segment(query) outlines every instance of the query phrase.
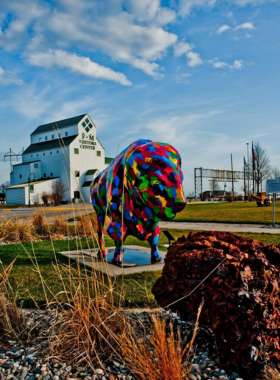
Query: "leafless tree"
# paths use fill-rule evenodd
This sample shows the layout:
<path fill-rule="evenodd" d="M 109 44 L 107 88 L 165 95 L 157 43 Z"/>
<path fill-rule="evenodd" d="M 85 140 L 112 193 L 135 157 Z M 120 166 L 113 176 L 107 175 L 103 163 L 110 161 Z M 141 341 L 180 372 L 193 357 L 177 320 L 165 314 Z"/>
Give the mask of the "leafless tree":
<path fill-rule="evenodd" d="M 221 189 L 220 188 L 218 181 L 214 178 L 210 180 L 209 183 L 210 190 L 212 193 L 212 197 L 214 198 L 216 194 L 217 190 Z"/>
<path fill-rule="evenodd" d="M 10 182 L 8 181 L 5 182 L 0 185 L 0 193 L 2 193 L 6 194 L 6 190 L 8 186 L 9 187 L 10 186 Z"/>
<path fill-rule="evenodd" d="M 59 205 L 63 199 L 65 195 L 67 190 L 66 187 L 61 180 L 57 180 L 54 185 L 53 190 L 52 196 L 53 200 L 55 206 Z"/>
<path fill-rule="evenodd" d="M 267 155 L 266 151 L 261 145 L 258 141 L 254 145 L 255 155 L 256 153 L 255 172 L 255 181 L 257 186 L 255 187 L 258 187 L 254 190 L 258 192 L 262 190 L 263 190 L 263 182 L 271 176 L 271 169 L 269 156 Z M 249 170 L 252 174 L 252 155 L 249 160 Z"/>
<path fill-rule="evenodd" d="M 276 178 L 280 177 L 280 169 L 278 167 L 274 166 L 271 170 L 271 178 L 275 179 Z"/>

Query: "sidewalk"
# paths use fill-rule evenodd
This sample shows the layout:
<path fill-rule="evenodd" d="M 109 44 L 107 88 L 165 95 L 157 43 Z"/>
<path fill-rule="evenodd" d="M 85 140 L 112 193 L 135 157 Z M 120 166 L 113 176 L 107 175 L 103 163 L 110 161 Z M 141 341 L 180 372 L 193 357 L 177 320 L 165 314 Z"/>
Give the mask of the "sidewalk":
<path fill-rule="evenodd" d="M 238 232 L 244 232 L 261 233 L 280 234 L 280 228 L 270 228 L 266 225 L 250 224 L 242 224 L 220 223 L 199 222 L 193 223 L 195 222 L 163 222 L 163 221 L 159 223 L 160 228 L 162 229 L 166 228 L 167 229 L 202 230 L 215 231 Z"/>

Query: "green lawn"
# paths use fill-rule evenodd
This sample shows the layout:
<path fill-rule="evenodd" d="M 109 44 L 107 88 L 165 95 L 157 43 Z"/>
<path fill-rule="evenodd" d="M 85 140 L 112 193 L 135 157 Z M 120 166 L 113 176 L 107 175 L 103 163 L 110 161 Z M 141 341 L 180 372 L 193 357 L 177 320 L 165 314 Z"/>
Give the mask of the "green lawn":
<path fill-rule="evenodd" d="M 272 224 L 272 206 L 268 207 L 257 207 L 256 202 L 236 202 L 234 203 L 216 203 L 196 204 L 188 203 L 186 207 L 182 212 L 178 214 L 174 221 L 177 222 L 216 222 L 239 223 L 247 223 Z M 280 223 L 280 202 L 276 202 L 276 223 Z"/>
<path fill-rule="evenodd" d="M 45 279 L 54 293 L 61 291 L 62 287 L 54 270 L 55 257 L 53 252 L 55 251 L 58 259 L 61 264 L 68 264 L 68 259 L 56 252 L 67 250 L 72 250 L 76 249 L 76 241 L 72 240 L 70 241 L 53 241 L 53 248 L 51 242 L 39 242 L 32 245 L 28 243 L 24 244 L 13 244 L 5 246 L 0 246 L 0 259 L 3 265 L 6 266 L 16 259 L 10 278 L 11 285 L 18 295 L 19 301 L 24 301 L 24 306 L 31 306 L 35 303 L 31 299 L 35 299 L 40 306 L 44 303 L 42 288 L 38 274 L 34 271 L 34 267 L 29 256 L 33 256 L 34 251 L 42 274 Z M 124 285 L 125 293 L 125 306 L 132 306 L 136 305 L 140 307 L 156 305 L 151 290 L 152 286 L 160 275 L 160 271 L 154 272 L 147 272 L 121 276 L 117 280 L 116 286 Z M 280 244 L 280 235 L 274 234 L 267 234 L 237 233 L 237 235 L 243 235 L 263 242 L 267 244 Z M 126 240 L 126 244 L 135 244 L 148 246 L 147 242 L 141 242 L 134 237 L 130 237 Z M 189 233 L 189 230 L 171 230 L 175 238 Z M 92 247 L 94 243 L 86 241 L 86 239 L 81 239 L 79 245 L 84 248 Z M 165 250 L 161 245 L 167 243 L 165 236 L 161 234 L 160 239 L 160 249 Z M 111 239 L 106 238 L 106 246 L 113 246 Z M 75 262 L 71 262 L 71 265 L 75 266 Z"/>

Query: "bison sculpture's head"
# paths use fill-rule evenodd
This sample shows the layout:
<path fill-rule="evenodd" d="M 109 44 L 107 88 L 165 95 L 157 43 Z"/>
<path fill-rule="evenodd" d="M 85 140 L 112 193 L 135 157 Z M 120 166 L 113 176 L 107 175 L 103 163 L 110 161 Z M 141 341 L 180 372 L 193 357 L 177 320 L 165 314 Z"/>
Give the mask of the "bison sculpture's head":
<path fill-rule="evenodd" d="M 144 203 L 145 209 L 149 208 L 150 212 L 161 220 L 169 220 L 174 218 L 178 212 L 180 212 L 186 207 L 186 200 L 183 191 L 183 174 L 181 168 L 181 158 L 177 150 L 169 144 L 161 143 L 149 142 L 139 146 L 127 156 L 126 167 L 126 182 L 134 193 L 136 201 Z"/>

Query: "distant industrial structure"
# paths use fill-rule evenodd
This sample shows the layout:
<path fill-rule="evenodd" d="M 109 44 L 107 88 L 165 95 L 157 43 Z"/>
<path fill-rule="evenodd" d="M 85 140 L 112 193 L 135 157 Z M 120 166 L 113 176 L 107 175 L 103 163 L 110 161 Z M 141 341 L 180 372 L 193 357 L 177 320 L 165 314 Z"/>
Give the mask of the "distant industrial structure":
<path fill-rule="evenodd" d="M 203 178 L 208 178 L 214 180 L 218 182 L 224 182 L 225 184 L 229 181 L 232 185 L 232 192 L 234 195 L 234 183 L 240 181 L 240 180 L 244 181 L 244 188 L 246 188 L 246 183 L 248 179 L 251 179 L 251 173 L 243 171 L 238 171 L 219 169 L 205 169 L 201 167 L 199 168 L 194 168 L 194 184 L 195 200 L 197 200 L 201 193 L 203 195 Z"/>
<path fill-rule="evenodd" d="M 11 186 L 6 189 L 6 204 L 38 204 L 43 203 L 42 198 L 42 192 L 52 192 L 54 185 L 57 181 L 61 180 L 67 190 L 63 201 L 90 201 L 90 186 L 95 176 L 105 169 L 113 159 L 105 157 L 105 150 L 96 135 L 96 127 L 92 120 L 87 113 L 78 116 L 38 126 L 32 133 L 30 137 L 31 143 L 28 148 L 23 151 L 21 164 L 10 165 L 12 168 L 10 176 Z"/>

